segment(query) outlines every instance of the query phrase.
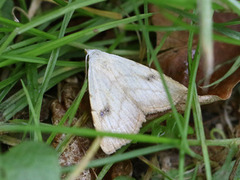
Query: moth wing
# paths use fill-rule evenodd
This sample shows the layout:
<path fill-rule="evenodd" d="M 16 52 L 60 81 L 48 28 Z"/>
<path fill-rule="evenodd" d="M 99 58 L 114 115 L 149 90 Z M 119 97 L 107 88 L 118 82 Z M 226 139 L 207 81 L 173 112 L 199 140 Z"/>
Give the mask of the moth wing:
<path fill-rule="evenodd" d="M 108 69 L 114 70 L 113 76 L 115 76 L 117 80 L 119 85 L 123 90 L 126 96 L 133 100 L 138 107 L 143 111 L 145 115 L 164 111 L 170 109 L 170 104 L 161 79 L 159 73 L 155 70 L 143 65 L 122 57 L 110 54 L 110 59 L 108 62 Z M 181 84 L 167 76 L 164 75 L 166 82 L 174 104 L 178 103 L 185 100 L 187 92 L 187 88 Z"/>
<path fill-rule="evenodd" d="M 89 60 L 89 70 L 88 74 L 89 82 L 89 89 L 91 106 L 94 125 L 97 130 L 113 132 L 128 133 L 137 133 L 142 125 L 145 120 L 146 122 L 145 115 L 164 111 L 170 109 L 170 105 L 160 77 L 158 72 L 152 69 L 125 58 L 96 50 L 88 50 Z M 187 88 L 177 82 L 166 76 L 165 77 L 168 87 L 174 103 L 177 104 L 180 100 L 184 99 L 187 93 Z M 129 142 L 129 140 L 106 137 L 104 137 L 101 143 L 101 147 L 106 154 L 110 154 Z"/>
<path fill-rule="evenodd" d="M 104 131 L 122 133 L 137 133 L 145 120 L 145 115 L 137 106 L 133 100 L 127 96 L 118 83 L 114 78 L 114 72 L 108 70 L 103 67 L 99 67 L 98 63 L 94 64 L 90 63 L 89 68 L 89 72 L 88 76 L 89 82 L 89 88 L 90 100 L 94 125 L 97 130 Z M 124 145 L 130 142 L 129 140 L 109 137 L 105 137 L 102 139 L 101 146 L 102 150 L 107 154 L 111 154 Z"/>

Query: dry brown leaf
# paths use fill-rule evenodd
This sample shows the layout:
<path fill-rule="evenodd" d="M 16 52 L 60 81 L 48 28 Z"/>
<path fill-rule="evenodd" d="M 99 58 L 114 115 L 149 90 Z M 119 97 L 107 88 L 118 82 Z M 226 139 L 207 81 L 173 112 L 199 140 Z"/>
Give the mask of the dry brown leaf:
<path fill-rule="evenodd" d="M 106 174 L 106 179 L 112 179 L 112 180 L 117 177 L 122 176 L 127 176 L 131 177 L 133 172 L 133 168 L 132 164 L 130 160 L 125 160 L 127 161 L 122 161 L 114 164 L 107 175 Z"/>
<path fill-rule="evenodd" d="M 91 142 L 88 138 L 78 137 L 74 137 L 70 142 L 63 152 L 61 154 L 59 157 L 59 162 L 61 166 L 69 166 L 74 165 L 80 162 L 83 157 L 84 157 L 85 153 L 90 146 Z M 52 117 L 53 124 L 57 125 L 66 112 L 65 107 L 63 107 L 57 100 L 52 103 L 52 104 L 51 108 L 53 116 Z M 58 134 L 54 139 L 52 144 L 55 148 L 64 140 L 65 136 L 65 134 Z M 89 179 L 91 179 L 91 173 L 89 169 L 83 171 L 76 180 Z M 62 178 L 66 177 L 66 174 L 62 176 Z M 76 123 L 77 119 L 76 120 L 75 118 L 74 123 Z"/>
<path fill-rule="evenodd" d="M 176 32 L 171 32 L 171 35 L 167 37 L 167 38 L 161 50 L 166 50 L 172 48 L 181 48 L 188 45 L 187 44 L 189 35 L 188 31 L 174 31 Z M 174 24 L 170 21 L 163 15 L 161 13 L 162 10 L 157 7 L 153 5 L 150 5 L 149 7 L 149 11 L 153 13 L 154 13 L 151 20 L 152 20 L 152 24 L 156 26 L 170 26 Z M 159 44 L 165 33 L 166 32 L 158 32 L 156 33 L 157 37 L 156 40 L 157 42 L 155 43 Z M 189 22 L 189 21 L 185 19 L 184 21 Z M 198 42 L 195 39 L 194 43 Z M 174 15 L 173 13 L 170 14 Z"/>
<path fill-rule="evenodd" d="M 188 73 L 187 50 L 188 32 L 178 31 L 170 34 L 165 43 L 163 50 L 166 49 L 173 48 L 158 55 L 158 59 L 165 74 L 171 77 L 175 80 L 186 86 L 188 85 Z M 198 95 L 215 95 L 224 100 L 229 98 L 232 92 L 233 87 L 240 81 L 240 68 L 229 77 L 217 85 L 209 88 L 207 92 L 198 85 Z M 215 66 L 222 64 L 232 59 L 240 54 L 240 46 L 233 45 L 219 42 L 214 42 L 214 50 Z M 229 21 L 238 17 L 236 14 L 228 13 L 214 13 L 214 21 L 219 23 Z M 210 82 L 211 83 L 222 77 L 225 73 L 229 70 L 233 63 L 228 64 L 223 66 L 213 73 Z M 159 25 L 163 26 L 170 25 L 173 24 L 165 18 L 159 13 L 153 14 L 152 23 L 155 25 Z M 197 83 L 204 78 L 204 70 L 202 64 L 202 59 L 201 59 L 196 79 Z M 159 43 L 162 38 L 164 34 L 161 32 L 157 32 L 157 43 Z M 192 57 L 194 56 L 197 39 L 196 36 L 193 43 Z M 157 8 L 153 6 L 150 6 L 151 12 L 158 12 Z M 231 27 L 231 28 L 235 30 L 240 31 L 240 25 Z"/>

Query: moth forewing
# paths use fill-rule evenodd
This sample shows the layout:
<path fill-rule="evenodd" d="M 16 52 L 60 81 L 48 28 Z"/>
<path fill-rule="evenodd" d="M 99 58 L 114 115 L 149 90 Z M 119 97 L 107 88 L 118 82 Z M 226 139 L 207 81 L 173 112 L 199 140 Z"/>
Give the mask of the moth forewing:
<path fill-rule="evenodd" d="M 154 113 L 161 112 L 168 110 L 171 108 L 165 91 L 163 87 L 162 81 L 157 71 L 128 59 L 115 55 L 103 52 L 99 50 L 86 50 L 89 57 L 89 64 L 88 77 L 90 100 L 94 125 L 97 130 L 119 133 L 138 133 L 142 125 L 142 123 L 146 121 L 146 115 Z M 187 88 L 169 77 L 165 76 L 166 82 L 175 105 L 187 94 Z M 129 140 L 107 137 L 102 138 L 101 147 L 106 154 L 111 154 L 124 145 L 130 142 Z"/>

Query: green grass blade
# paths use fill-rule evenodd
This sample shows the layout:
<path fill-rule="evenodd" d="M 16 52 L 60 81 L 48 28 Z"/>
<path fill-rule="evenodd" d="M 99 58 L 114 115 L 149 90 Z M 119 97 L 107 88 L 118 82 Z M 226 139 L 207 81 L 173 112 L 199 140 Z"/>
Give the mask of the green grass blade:
<path fill-rule="evenodd" d="M 27 89 L 23 81 L 21 81 L 23 88 L 25 94 L 28 102 L 29 107 L 31 114 L 33 117 L 34 123 L 37 128 L 39 125 L 39 120 L 33 106 L 33 104 L 31 100 L 31 98 Z M 35 133 L 34 131 L 34 139 L 38 141 L 42 141 L 42 136 L 40 131 L 38 129 Z"/>
<path fill-rule="evenodd" d="M 207 88 L 208 88 L 220 83 L 221 82 L 227 78 L 231 75 L 238 69 L 239 69 L 240 65 L 240 55 L 231 67 L 221 78 L 210 84 L 202 87 Z"/>

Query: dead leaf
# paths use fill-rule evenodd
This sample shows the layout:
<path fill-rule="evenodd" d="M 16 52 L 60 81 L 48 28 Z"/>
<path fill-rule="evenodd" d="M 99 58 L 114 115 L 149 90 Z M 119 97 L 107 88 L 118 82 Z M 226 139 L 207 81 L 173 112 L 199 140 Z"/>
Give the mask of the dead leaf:
<path fill-rule="evenodd" d="M 84 157 L 85 153 L 90 146 L 91 145 L 91 141 L 87 138 L 79 137 L 75 137 L 72 139 L 70 139 L 70 141 L 66 148 L 64 150 L 59 157 L 59 162 L 61 166 L 69 166 L 74 165 L 80 162 L 83 157 Z M 52 117 L 53 124 L 57 125 L 66 112 L 65 107 L 63 107 L 57 100 L 52 103 L 52 104 L 51 108 L 53 116 Z M 65 134 L 59 134 L 57 135 L 56 135 L 52 143 L 53 147 L 55 147 L 55 148 L 63 141 L 66 136 Z M 93 178 L 89 169 L 87 169 L 82 172 L 75 180 L 89 179 Z M 67 177 L 65 173 L 62 177 L 63 178 Z M 74 123 L 76 123 L 77 119 L 76 118 Z"/>
<path fill-rule="evenodd" d="M 133 168 L 132 164 L 130 160 L 125 160 L 127 161 L 122 161 L 114 164 L 111 168 L 107 175 L 106 174 L 106 179 L 112 179 L 112 180 L 117 177 L 122 176 L 127 176 L 131 177 L 133 172 Z"/>
<path fill-rule="evenodd" d="M 187 44 L 189 35 L 189 32 L 187 31 L 173 31 L 175 32 L 171 32 L 170 36 L 168 36 L 161 50 L 166 50 L 172 48 L 181 48 L 185 46 L 186 48 Z M 173 22 L 169 21 L 165 16 L 161 14 L 162 9 L 160 9 L 157 7 L 153 5 L 150 5 L 149 7 L 149 11 L 153 13 L 155 13 L 154 14 L 151 19 L 153 25 L 158 26 L 169 26 L 173 25 Z M 158 32 L 156 33 L 157 37 L 156 40 L 157 45 L 159 44 L 166 32 Z M 189 20 L 185 19 L 183 20 L 186 22 L 190 22 Z M 197 39 L 196 39 L 193 44 L 197 43 Z M 170 14 L 174 15 L 173 13 Z"/>
<path fill-rule="evenodd" d="M 178 31 L 170 34 L 165 43 L 163 50 L 171 48 L 171 49 L 158 55 L 158 59 L 163 70 L 166 75 L 171 77 L 175 80 L 188 87 L 188 72 L 187 50 L 188 32 Z M 204 77 L 203 60 L 201 59 L 196 79 L 198 85 L 198 95 L 215 95 L 224 100 L 229 98 L 232 92 L 233 87 L 240 81 L 240 68 L 236 71 L 229 77 L 217 85 L 209 88 L 207 92 L 201 87 L 201 84 L 198 84 Z M 225 63 L 235 57 L 240 55 L 240 46 L 233 45 L 220 42 L 214 42 L 214 50 L 215 66 Z M 228 13 L 214 13 L 214 20 L 216 23 L 229 21 L 238 17 L 236 14 Z M 220 78 L 229 70 L 233 63 L 229 63 L 224 65 L 216 71 L 213 74 L 210 80 L 210 84 Z M 152 22 L 154 25 L 158 25 L 163 26 L 169 25 L 173 24 L 159 13 L 153 14 Z M 159 43 L 162 38 L 164 34 L 161 32 L 157 32 L 157 43 Z M 197 38 L 195 37 L 193 44 L 192 56 L 194 56 L 196 46 L 197 42 Z M 158 12 L 157 8 L 151 5 L 150 8 L 151 12 Z M 230 27 L 235 30 L 240 31 L 240 25 Z"/>

